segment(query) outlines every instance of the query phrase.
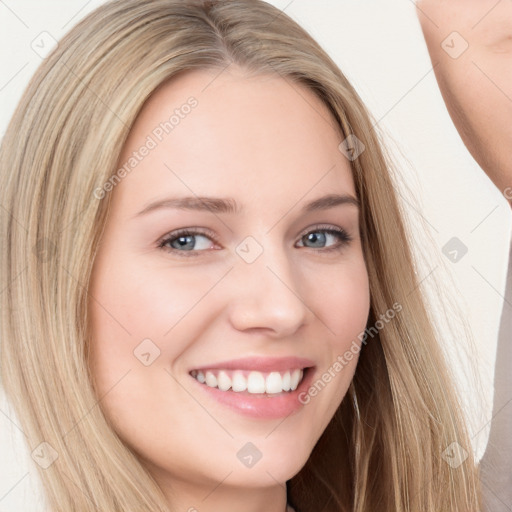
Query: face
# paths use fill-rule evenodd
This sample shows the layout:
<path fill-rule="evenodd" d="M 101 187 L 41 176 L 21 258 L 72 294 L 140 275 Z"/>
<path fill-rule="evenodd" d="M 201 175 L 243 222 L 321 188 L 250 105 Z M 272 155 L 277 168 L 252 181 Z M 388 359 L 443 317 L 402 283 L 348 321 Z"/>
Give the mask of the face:
<path fill-rule="evenodd" d="M 326 106 L 309 90 L 273 76 L 250 77 L 233 65 L 222 73 L 207 70 L 186 72 L 158 89 L 144 106 L 123 149 L 118 168 L 130 169 L 111 191 L 112 207 L 93 269 L 90 294 L 92 372 L 102 408 L 118 434 L 163 485 L 210 491 L 226 476 L 223 486 L 260 488 L 288 480 L 300 470 L 345 395 L 356 368 L 360 334 L 365 328 L 369 310 L 369 284 L 360 240 L 358 207 L 349 162 L 338 148 L 342 138 Z M 339 359 L 352 347 L 353 359 Z"/>

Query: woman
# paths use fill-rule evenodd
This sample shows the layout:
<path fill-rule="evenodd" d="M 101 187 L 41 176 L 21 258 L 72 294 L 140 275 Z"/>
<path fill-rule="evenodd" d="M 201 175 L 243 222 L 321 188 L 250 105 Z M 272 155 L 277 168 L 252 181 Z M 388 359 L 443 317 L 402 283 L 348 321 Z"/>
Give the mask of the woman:
<path fill-rule="evenodd" d="M 2 282 L 11 283 L 2 296 L 2 381 L 33 448 L 51 510 L 252 511 L 476 511 L 480 508 L 477 471 L 459 402 L 422 299 L 388 164 L 365 107 L 340 70 L 309 35 L 282 12 L 260 1 L 203 2 L 122 0 L 103 5 L 75 27 L 37 70 L 14 115 L 1 147 L 3 233 Z"/>

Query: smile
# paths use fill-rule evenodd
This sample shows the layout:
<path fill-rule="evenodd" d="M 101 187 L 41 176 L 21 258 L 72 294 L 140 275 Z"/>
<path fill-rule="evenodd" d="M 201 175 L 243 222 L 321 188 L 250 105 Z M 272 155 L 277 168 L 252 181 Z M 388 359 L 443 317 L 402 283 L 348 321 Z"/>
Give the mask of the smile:
<path fill-rule="evenodd" d="M 295 391 L 302 380 L 304 375 L 304 371 L 301 367 L 284 371 L 275 371 L 267 372 L 240 370 L 219 369 L 201 370 L 192 370 L 190 373 L 198 382 L 212 388 L 216 388 L 222 391 L 230 391 L 238 393 L 246 392 L 250 394 L 267 394 L 272 395 L 286 392 Z"/>
<path fill-rule="evenodd" d="M 266 420 L 283 418 L 296 413 L 304 409 L 304 405 L 299 399 L 299 395 L 307 389 L 317 372 L 315 362 L 308 358 L 292 356 L 282 357 L 252 356 L 248 357 L 221 361 L 191 368 L 188 372 L 197 392 L 206 399 L 209 407 L 216 407 L 227 408 L 236 413 L 261 420 Z"/>

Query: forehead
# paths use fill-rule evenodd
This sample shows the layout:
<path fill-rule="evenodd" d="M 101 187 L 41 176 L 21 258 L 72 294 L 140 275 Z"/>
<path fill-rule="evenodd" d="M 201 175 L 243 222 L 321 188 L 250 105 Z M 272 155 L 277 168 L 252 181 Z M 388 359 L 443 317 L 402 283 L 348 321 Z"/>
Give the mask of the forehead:
<path fill-rule="evenodd" d="M 249 75 L 239 68 L 231 66 L 225 70 L 196 70 L 183 73 L 159 87 L 145 104 L 132 128 L 119 160 L 119 167 L 130 168 L 129 174 L 115 189 L 116 200 L 133 209 L 143 201 L 157 198 L 164 194 L 237 196 L 243 204 L 246 198 L 255 201 L 278 201 L 292 198 L 296 201 L 310 191 L 314 194 L 334 190 L 355 193 L 349 162 L 338 149 L 342 136 L 334 118 L 324 103 L 309 88 L 276 75 Z"/>

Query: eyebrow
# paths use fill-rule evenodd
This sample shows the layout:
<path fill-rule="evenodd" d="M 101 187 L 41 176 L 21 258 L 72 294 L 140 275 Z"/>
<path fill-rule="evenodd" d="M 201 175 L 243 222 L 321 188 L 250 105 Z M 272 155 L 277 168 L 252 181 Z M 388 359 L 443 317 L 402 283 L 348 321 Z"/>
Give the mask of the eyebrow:
<path fill-rule="evenodd" d="M 244 210 L 233 198 L 225 198 L 192 196 L 161 199 L 149 204 L 136 214 L 134 217 L 139 217 L 161 209 L 173 209 L 197 211 L 209 211 L 215 213 L 239 214 Z M 354 196 L 347 194 L 329 194 L 306 203 L 301 210 L 306 213 L 329 209 L 341 205 L 351 205 L 360 208 L 359 202 Z"/>

